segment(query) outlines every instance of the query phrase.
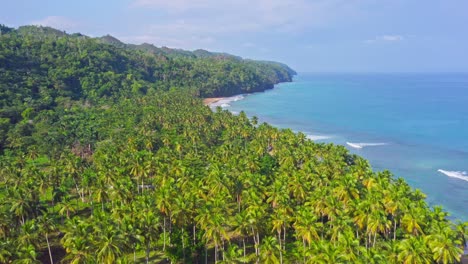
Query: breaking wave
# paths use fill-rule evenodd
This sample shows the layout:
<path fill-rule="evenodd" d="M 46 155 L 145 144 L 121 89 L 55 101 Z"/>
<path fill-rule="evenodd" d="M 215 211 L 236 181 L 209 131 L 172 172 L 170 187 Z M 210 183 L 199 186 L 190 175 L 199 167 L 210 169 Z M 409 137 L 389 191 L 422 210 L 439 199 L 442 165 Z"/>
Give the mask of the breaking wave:
<path fill-rule="evenodd" d="M 211 104 L 210 105 L 211 108 L 215 108 L 219 106 L 223 108 L 227 108 L 231 106 L 230 103 L 233 102 L 241 100 L 245 98 L 243 95 L 237 95 L 235 96 L 223 98 Z"/>
<path fill-rule="evenodd" d="M 464 171 L 448 171 L 440 169 L 437 171 L 449 177 L 455 178 L 463 180 L 468 181 L 468 174 Z"/>
<path fill-rule="evenodd" d="M 374 146 L 380 146 L 387 145 L 387 143 L 358 143 L 346 142 L 347 145 L 353 148 L 357 149 L 361 149 L 365 147 Z"/>
<path fill-rule="evenodd" d="M 331 136 L 323 135 L 317 135 L 307 134 L 306 137 L 307 138 L 314 141 L 324 140 L 332 138 Z"/>

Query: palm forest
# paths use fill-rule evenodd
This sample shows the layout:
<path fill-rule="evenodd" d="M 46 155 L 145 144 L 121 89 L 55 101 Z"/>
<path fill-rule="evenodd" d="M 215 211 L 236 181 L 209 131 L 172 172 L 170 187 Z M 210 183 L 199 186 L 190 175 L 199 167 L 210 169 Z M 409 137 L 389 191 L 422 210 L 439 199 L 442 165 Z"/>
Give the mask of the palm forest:
<path fill-rule="evenodd" d="M 295 72 L 282 63 L 249 60 L 228 54 L 197 50 L 192 52 L 147 44 L 137 45 L 125 44 L 111 36 L 92 38 L 78 33 L 72 34 L 46 27 L 28 26 L 11 28 L 1 25 L 0 30 L 0 263 L 460 263 L 466 242 L 467 224 L 453 219 L 441 207 L 428 205 L 422 192 L 414 189 L 388 171 L 374 172 L 366 160 L 350 153 L 343 146 L 313 142 L 300 133 L 274 127 L 242 112 L 236 115 L 220 108 L 212 110 L 201 102 L 203 98 L 224 96 L 263 91 L 278 83 L 291 81 Z"/>

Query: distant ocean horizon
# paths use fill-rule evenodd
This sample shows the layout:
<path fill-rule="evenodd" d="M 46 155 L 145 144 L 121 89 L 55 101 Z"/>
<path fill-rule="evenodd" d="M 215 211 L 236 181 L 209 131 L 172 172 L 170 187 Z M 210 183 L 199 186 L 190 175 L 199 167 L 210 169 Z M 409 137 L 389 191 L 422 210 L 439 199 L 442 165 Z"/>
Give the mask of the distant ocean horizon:
<path fill-rule="evenodd" d="M 397 177 L 402 177 L 414 188 L 418 188 L 427 195 L 427 201 L 431 206 L 442 205 L 450 214 L 452 219 L 468 220 L 468 139 L 468 73 L 303 73 L 296 76 L 293 82 L 277 84 L 274 89 L 259 93 L 229 97 L 214 103 L 213 107 L 220 106 L 235 113 L 243 111 L 250 116 L 257 116 L 260 121 L 306 134 L 308 138 L 314 141 L 344 145 L 352 152 L 369 160 L 374 170 L 388 169 Z"/>

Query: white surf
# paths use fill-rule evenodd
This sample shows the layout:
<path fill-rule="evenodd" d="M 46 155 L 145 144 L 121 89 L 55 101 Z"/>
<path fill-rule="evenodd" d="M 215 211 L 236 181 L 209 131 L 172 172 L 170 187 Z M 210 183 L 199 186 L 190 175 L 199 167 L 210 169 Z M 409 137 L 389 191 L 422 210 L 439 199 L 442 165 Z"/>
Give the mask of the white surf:
<path fill-rule="evenodd" d="M 463 171 L 449 171 L 440 169 L 437 171 L 449 177 L 460 179 L 466 181 L 468 181 L 468 176 L 467 172 Z"/>
<path fill-rule="evenodd" d="M 360 149 L 361 149 L 365 147 L 374 146 L 380 146 L 387 145 L 387 143 L 360 143 L 346 142 L 347 145 L 353 148 Z"/>
<path fill-rule="evenodd" d="M 324 140 L 332 138 L 331 136 L 323 135 L 317 135 L 307 134 L 306 138 L 307 138 L 314 141 Z"/>
<path fill-rule="evenodd" d="M 219 106 L 223 108 L 227 108 L 231 106 L 230 103 L 233 102 L 241 100 L 245 98 L 243 95 L 235 95 L 237 96 L 228 97 L 218 100 L 218 101 L 211 104 L 210 105 L 211 108 L 215 108 Z"/>

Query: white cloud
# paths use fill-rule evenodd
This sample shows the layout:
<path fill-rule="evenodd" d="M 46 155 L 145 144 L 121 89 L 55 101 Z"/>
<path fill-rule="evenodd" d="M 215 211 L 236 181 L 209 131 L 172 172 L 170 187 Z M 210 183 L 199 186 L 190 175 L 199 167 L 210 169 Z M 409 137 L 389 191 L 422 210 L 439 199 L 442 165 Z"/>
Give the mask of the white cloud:
<path fill-rule="evenodd" d="M 159 46 L 166 46 L 170 47 L 183 48 L 184 46 L 184 42 L 179 39 L 174 38 L 160 37 L 152 35 L 134 35 L 132 36 L 123 36 L 119 37 L 120 40 L 124 42 L 136 44 L 140 44 L 145 43 L 153 44 Z"/>
<path fill-rule="evenodd" d="M 129 5 L 133 9 L 150 9 L 159 15 L 157 22 L 150 21 L 137 36 L 127 36 L 125 40 L 135 43 L 142 39 L 153 40 L 155 45 L 173 45 L 180 48 L 206 47 L 201 39 L 213 44 L 215 39 L 221 39 L 239 34 L 275 33 L 298 34 L 309 28 L 317 28 L 330 27 L 338 20 L 343 20 L 349 15 L 361 12 L 358 6 L 353 5 L 361 0 L 238 0 L 234 1 L 228 0 L 135 0 Z M 239 45 L 246 47 L 241 41 Z"/>
<path fill-rule="evenodd" d="M 164 10 L 168 12 L 175 13 L 183 12 L 191 9 L 198 8 L 205 8 L 209 6 L 211 1 L 207 0 L 169 0 L 171 1 L 165 0 L 135 0 L 132 5 L 135 7 L 155 8 Z"/>
<path fill-rule="evenodd" d="M 405 38 L 403 36 L 399 35 L 384 35 L 380 37 L 382 40 L 387 41 L 401 41 Z"/>
<path fill-rule="evenodd" d="M 379 42 L 399 42 L 404 40 L 405 38 L 404 36 L 400 35 L 383 35 L 379 36 L 374 37 L 376 38 L 365 40 L 364 42 L 369 44 Z"/>
<path fill-rule="evenodd" d="M 351 13 L 359 9 L 352 4 L 361 0 L 351 0 L 347 1 L 339 0 L 239 0 L 235 1 L 219 0 L 134 0 L 131 5 L 134 8 L 150 8 L 155 10 L 155 12 L 161 12 L 169 17 L 169 21 L 160 25 L 163 27 L 171 27 L 175 30 L 186 31 L 203 29 L 207 31 L 210 30 L 216 32 L 236 32 L 241 31 L 253 32 L 265 30 L 271 30 L 289 32 L 299 31 L 305 28 L 329 25 L 334 19 L 342 19 L 344 13 Z M 179 19 L 184 18 L 183 24 Z"/>
<path fill-rule="evenodd" d="M 47 26 L 62 30 L 73 31 L 71 30 L 76 30 L 79 24 L 78 22 L 62 16 L 48 16 L 43 19 L 35 21 L 32 21 L 30 24 L 34 25 Z"/>
<path fill-rule="evenodd" d="M 157 46 L 164 46 L 174 48 L 186 49 L 189 50 L 199 48 L 209 48 L 209 46 L 216 42 L 216 39 L 212 37 L 196 36 L 192 36 L 181 38 L 154 36 L 156 35 L 135 35 L 131 36 L 123 36 L 118 38 L 124 42 L 136 44 L 146 43 L 153 44 Z"/>
<path fill-rule="evenodd" d="M 241 46 L 246 48 L 250 48 L 255 47 L 257 46 L 253 43 L 249 42 L 246 42 L 241 45 Z"/>

